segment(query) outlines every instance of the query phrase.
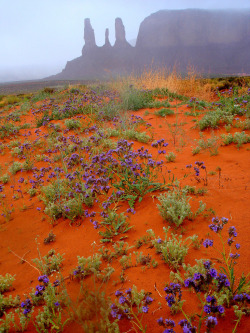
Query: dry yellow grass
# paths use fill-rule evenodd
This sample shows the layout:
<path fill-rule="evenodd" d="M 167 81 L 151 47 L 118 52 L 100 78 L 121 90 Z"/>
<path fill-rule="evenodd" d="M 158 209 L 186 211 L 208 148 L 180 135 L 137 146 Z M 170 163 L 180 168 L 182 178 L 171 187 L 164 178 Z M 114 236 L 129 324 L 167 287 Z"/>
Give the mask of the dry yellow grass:
<path fill-rule="evenodd" d="M 190 97 L 196 97 L 205 100 L 210 101 L 212 97 L 212 84 L 205 80 L 191 68 L 189 68 L 188 73 L 186 77 L 182 77 L 176 70 L 169 71 L 165 68 L 157 70 L 152 68 L 146 70 L 142 73 L 138 75 L 134 74 L 125 77 L 121 77 L 114 81 L 113 80 L 112 86 L 118 90 L 122 90 L 126 86 L 132 85 L 138 89 L 146 89 L 167 88 L 169 91 Z"/>

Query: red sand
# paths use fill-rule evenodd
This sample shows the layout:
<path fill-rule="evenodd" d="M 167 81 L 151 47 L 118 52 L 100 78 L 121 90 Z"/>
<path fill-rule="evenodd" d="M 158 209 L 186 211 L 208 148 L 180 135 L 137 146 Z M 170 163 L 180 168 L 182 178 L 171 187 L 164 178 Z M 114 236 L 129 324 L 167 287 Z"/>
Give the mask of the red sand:
<path fill-rule="evenodd" d="M 194 117 L 186 116 L 184 112 L 191 111 L 184 106 L 180 106 L 177 114 L 164 118 L 156 117 L 152 108 L 146 116 L 144 109 L 133 113 L 142 117 L 152 125 L 154 140 L 165 138 L 169 145 L 166 149 L 167 153 L 171 151 L 177 155 L 175 163 L 164 163 L 163 171 L 167 177 L 172 174 L 179 180 L 181 186 L 188 184 L 192 186 L 203 187 L 207 188 L 207 193 L 201 197 L 193 196 L 191 203 L 193 210 L 198 207 L 199 199 L 216 212 L 216 216 L 229 218 L 228 226 L 236 226 L 238 234 L 237 242 L 241 244 L 240 256 L 237 267 L 237 277 L 243 272 L 247 274 L 250 260 L 249 220 L 250 160 L 250 144 L 243 145 L 239 150 L 234 143 L 228 146 L 220 146 L 216 156 L 211 156 L 208 151 L 203 151 L 196 155 L 192 155 L 192 147 L 196 146 L 195 140 L 199 140 L 199 130 L 194 128 Z M 64 277 L 68 276 L 77 265 L 77 256 L 89 256 L 101 246 L 100 237 L 87 218 L 79 225 L 70 225 L 69 220 L 59 219 L 55 225 L 51 225 L 48 217 L 35 208 L 44 206 L 37 196 L 30 199 L 28 193 L 18 200 L 13 200 L 11 185 L 15 183 L 15 190 L 19 186 L 18 179 L 31 173 L 17 173 L 4 187 L 7 194 L 7 202 L 12 203 L 15 210 L 11 215 L 10 222 L 0 216 L 0 233 L 1 237 L 0 248 L 1 257 L 0 262 L 0 275 L 8 273 L 15 275 L 14 289 L 5 294 L 20 295 L 22 300 L 37 284 L 38 271 L 26 262 L 21 262 L 20 257 L 33 264 L 32 259 L 39 257 L 37 246 L 43 257 L 52 247 L 57 253 L 65 254 L 61 272 Z M 165 300 L 163 288 L 170 282 L 169 275 L 171 269 L 155 254 L 155 250 L 144 245 L 139 249 L 134 248 L 131 252 L 136 251 L 151 255 L 159 264 L 157 268 L 132 267 L 125 271 L 126 283 L 113 286 L 111 281 L 118 281 L 121 268 L 118 261 L 113 265 L 116 270 L 107 286 L 107 294 L 114 298 L 113 292 L 117 289 L 131 287 L 135 284 L 139 290 L 143 289 L 150 292 L 155 300 L 150 307 L 149 313 L 144 316 L 144 321 L 147 325 L 147 332 L 162 332 L 163 328 L 157 326 L 156 319 L 162 316 L 166 318 L 171 317 L 177 321 L 183 318 L 182 314 L 171 316 Z M 124 240 L 131 245 L 149 229 L 153 229 L 156 235 L 163 236 L 163 227 L 168 225 L 161 217 L 157 208 L 157 192 L 143 198 L 142 202 L 135 205 L 136 214 L 131 216 L 129 223 L 135 227 L 125 235 L 129 236 Z M 173 232 L 179 233 L 182 228 L 185 237 L 195 234 L 199 235 L 199 240 L 205 239 L 208 232 L 214 238 L 215 245 L 219 245 L 219 238 L 207 228 L 214 214 L 207 217 L 199 216 L 193 221 L 186 220 L 180 229 Z M 204 161 L 208 172 L 215 171 L 216 175 L 208 175 L 208 185 L 198 184 L 194 178 L 192 169 L 186 169 L 187 164 L 193 164 L 197 161 Z M 195 259 L 206 258 L 214 258 L 219 257 L 212 248 L 206 249 L 202 246 L 199 250 L 190 249 L 186 258 L 185 263 L 195 264 Z M 226 317 L 218 319 L 219 325 L 213 330 L 219 333 L 232 331 L 236 317 L 231 309 L 226 309 Z M 184 310 L 188 313 L 194 313 L 197 307 L 196 296 L 184 287 Z M 10 154 L 10 150 L 6 149 L 6 153 L 0 156 L 0 162 L 3 175 L 12 163 L 13 158 Z M 67 279 L 66 284 L 70 295 L 74 300 L 79 292 L 79 282 Z M 176 122 L 184 124 L 180 127 L 183 131 L 176 135 L 177 143 L 173 146 L 173 138 L 167 125 Z M 27 138 L 30 142 L 36 138 L 33 115 L 25 116 L 24 121 L 33 124 L 32 129 L 22 130 L 21 134 L 32 132 Z M 209 138 L 213 132 L 216 137 L 225 132 L 224 126 L 216 130 L 207 130 L 202 133 Z M 42 242 L 52 229 L 56 237 L 56 242 L 46 245 Z M 248 319 L 243 318 L 238 332 L 249 332 L 250 328 Z M 65 332 L 83 332 L 80 327 L 75 323 L 65 327 Z M 146 147 L 156 156 L 157 149 L 152 148 L 150 144 L 143 144 L 136 142 L 133 148 Z M 121 325 L 121 332 L 129 331 L 130 323 L 123 321 Z M 27 332 L 36 331 L 31 323 Z M 35 163 L 38 168 L 46 165 L 42 162 Z M 29 188 L 29 184 L 22 184 L 22 189 Z M 221 170 L 221 178 L 216 170 L 219 166 Z M 158 290 L 163 297 L 158 294 L 154 287 L 156 283 Z M 190 173 L 189 177 L 183 179 L 185 173 Z M 41 126 L 42 134 L 48 131 Z M 88 284 L 91 278 L 87 278 L 85 283 Z M 20 135 L 16 139 L 25 140 Z M 22 211 L 25 204 L 28 208 Z M 9 139 L 1 142 L 9 143 Z M 64 123 L 63 120 L 54 123 Z M 34 155 L 41 153 L 33 151 Z M 240 129 L 233 129 L 234 133 Z M 161 154 L 158 159 L 164 158 Z M 135 264 L 135 255 L 132 260 Z M 162 305 L 160 310 L 158 302 Z M 167 170 L 172 171 L 168 175 Z M 127 205 L 123 204 L 126 210 Z"/>

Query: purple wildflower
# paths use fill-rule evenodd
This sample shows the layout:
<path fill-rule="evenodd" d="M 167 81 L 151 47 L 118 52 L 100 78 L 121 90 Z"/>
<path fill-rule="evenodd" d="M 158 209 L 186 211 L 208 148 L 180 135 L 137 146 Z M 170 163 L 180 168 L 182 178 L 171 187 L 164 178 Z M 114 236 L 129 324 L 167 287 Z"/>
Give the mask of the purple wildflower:
<path fill-rule="evenodd" d="M 213 245 L 213 240 L 209 239 L 206 239 L 203 243 L 203 246 L 206 248 L 214 246 Z"/>

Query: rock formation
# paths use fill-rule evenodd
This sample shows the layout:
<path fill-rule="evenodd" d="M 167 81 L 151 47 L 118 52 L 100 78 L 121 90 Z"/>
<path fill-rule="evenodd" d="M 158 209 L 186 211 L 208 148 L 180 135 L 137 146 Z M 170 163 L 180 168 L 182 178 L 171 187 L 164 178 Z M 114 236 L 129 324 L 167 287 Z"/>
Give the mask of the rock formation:
<path fill-rule="evenodd" d="M 105 45 L 103 46 L 107 47 L 111 47 L 111 45 L 109 39 L 109 30 L 108 27 L 105 31 Z"/>
<path fill-rule="evenodd" d="M 250 73 L 250 10 L 242 11 L 218 11 L 189 9 L 191 10 L 163 10 L 153 14 L 143 20 L 140 26 L 135 47 L 131 46 L 126 40 L 125 28 L 120 17 L 115 20 L 115 43 L 112 47 L 109 40 L 109 29 L 105 30 L 105 44 L 101 47 L 96 46 L 95 35 L 89 19 L 85 19 L 84 32 L 85 45 L 82 50 L 82 56 L 68 62 L 62 72 L 48 79 L 84 79 L 103 78 L 111 75 L 124 74 L 143 71 L 147 66 L 159 68 L 163 66 L 170 69 L 174 67 L 183 72 L 187 71 L 188 66 L 192 66 L 201 73 L 221 75 L 225 74 Z"/>
<path fill-rule="evenodd" d="M 120 48 L 131 47 L 131 45 L 126 41 L 125 32 L 125 28 L 121 19 L 122 18 L 116 18 L 115 23 L 115 38 L 116 38 L 114 46 L 116 48 Z"/>
<path fill-rule="evenodd" d="M 96 44 L 95 40 L 95 36 L 94 31 L 91 25 L 90 20 L 89 18 L 86 18 L 84 22 L 85 23 L 84 28 L 84 38 L 85 44 L 82 50 L 82 54 L 84 54 L 84 51 L 87 50 L 92 49 L 97 47 Z"/>

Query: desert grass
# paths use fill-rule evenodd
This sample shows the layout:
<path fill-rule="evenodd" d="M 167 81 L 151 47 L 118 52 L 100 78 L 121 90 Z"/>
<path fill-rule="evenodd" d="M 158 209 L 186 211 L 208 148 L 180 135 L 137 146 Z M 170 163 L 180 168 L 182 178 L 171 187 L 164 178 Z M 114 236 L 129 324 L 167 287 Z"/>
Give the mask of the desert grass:
<path fill-rule="evenodd" d="M 141 74 L 137 74 L 133 73 L 129 76 L 123 77 L 118 78 L 112 82 L 112 86 L 119 91 L 123 91 L 124 87 L 132 86 L 138 89 L 147 89 L 151 90 L 158 89 L 166 89 L 173 93 L 184 95 L 190 97 L 196 97 L 203 100 L 211 101 L 214 94 L 213 91 L 213 87 L 212 83 L 205 79 L 197 72 L 192 67 L 188 68 L 188 72 L 186 76 L 184 76 L 180 73 L 177 72 L 176 68 L 170 71 L 170 70 L 164 67 L 159 69 L 155 69 L 152 67 L 144 70 Z"/>

